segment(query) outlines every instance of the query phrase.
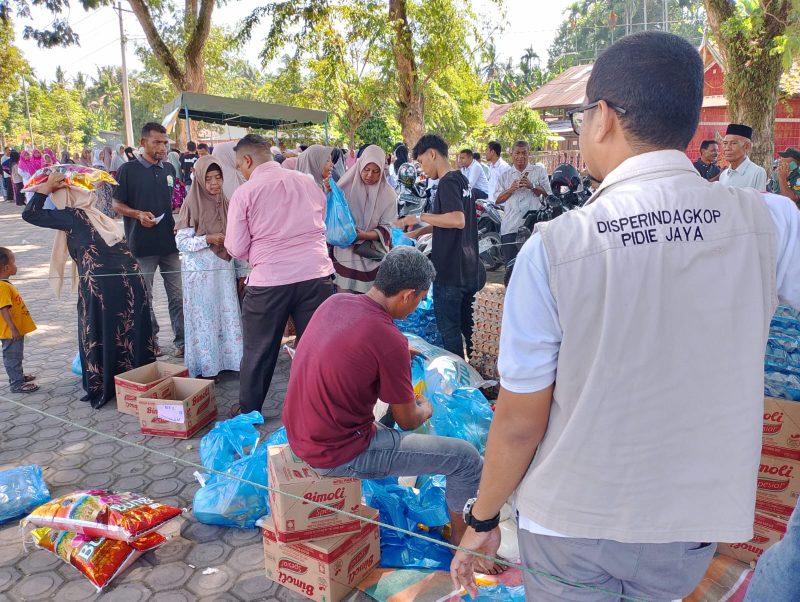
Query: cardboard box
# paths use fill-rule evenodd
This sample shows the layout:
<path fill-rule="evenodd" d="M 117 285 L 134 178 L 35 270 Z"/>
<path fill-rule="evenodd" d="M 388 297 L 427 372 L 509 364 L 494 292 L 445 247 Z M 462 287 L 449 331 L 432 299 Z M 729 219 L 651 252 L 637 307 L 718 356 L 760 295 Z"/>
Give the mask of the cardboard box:
<path fill-rule="evenodd" d="M 789 459 L 800 463 L 800 402 L 767 397 L 765 401 L 763 431 L 763 453 Z"/>
<path fill-rule="evenodd" d="M 142 434 L 186 439 L 190 438 L 217 417 L 217 405 L 213 380 L 178 378 L 171 377 L 164 380 L 148 392 L 145 397 L 138 398 L 138 410 Z"/>
<path fill-rule="evenodd" d="M 355 478 L 323 477 L 293 453 L 288 445 L 279 445 L 268 448 L 268 460 L 269 480 L 271 487 L 304 499 L 324 504 L 336 509 L 354 513 L 361 508 L 361 481 Z M 361 521 L 341 515 L 334 511 L 300 501 L 295 498 L 269 491 L 269 500 L 275 526 L 277 540 L 283 543 L 294 543 L 358 532 L 361 528 Z"/>
<path fill-rule="evenodd" d="M 118 411 L 139 417 L 137 399 L 149 392 L 166 378 L 173 377 L 189 377 L 189 370 L 181 365 L 170 364 L 165 362 L 157 361 L 115 376 L 115 383 L 117 406 Z"/>
<path fill-rule="evenodd" d="M 729 544 L 719 544 L 718 552 L 743 562 L 748 563 L 755 561 L 768 549 L 783 538 L 786 528 L 785 522 L 775 518 L 756 513 L 754 525 L 754 537 L 748 542 Z"/>
<path fill-rule="evenodd" d="M 361 528 L 357 533 L 290 545 L 278 543 L 272 517 L 264 517 L 262 531 L 267 577 L 283 586 L 318 602 L 338 602 L 348 595 L 378 564 L 380 556 L 379 527 L 370 523 L 361 523 Z M 357 513 L 373 520 L 378 520 L 378 511 L 363 505 Z"/>
<path fill-rule="evenodd" d="M 797 504 L 800 493 L 800 463 L 784 458 L 773 456 L 763 453 L 760 460 L 757 483 L 756 510 L 787 520 Z"/>

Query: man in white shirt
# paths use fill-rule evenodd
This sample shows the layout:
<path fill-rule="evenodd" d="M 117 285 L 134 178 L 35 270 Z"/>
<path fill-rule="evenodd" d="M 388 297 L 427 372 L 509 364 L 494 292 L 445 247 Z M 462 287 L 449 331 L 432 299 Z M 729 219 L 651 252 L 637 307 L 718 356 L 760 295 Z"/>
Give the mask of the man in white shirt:
<path fill-rule="evenodd" d="M 462 172 L 469 182 L 475 199 L 484 199 L 488 198 L 488 194 L 489 186 L 487 178 L 480 164 L 474 160 L 474 155 L 472 149 L 465 149 L 459 152 L 458 162 Z"/>
<path fill-rule="evenodd" d="M 495 203 L 498 190 L 498 182 L 501 175 L 512 168 L 501 156 L 502 148 L 499 142 L 493 140 L 487 144 L 486 156 L 489 167 L 489 174 L 488 178 L 489 186 L 489 200 Z"/>
<path fill-rule="evenodd" d="M 488 181 L 489 175 L 489 169 L 487 165 L 483 162 L 480 153 L 476 152 L 473 155 L 474 161 L 479 164 L 483 171 Z"/>
<path fill-rule="evenodd" d="M 524 225 L 524 219 L 527 212 L 541 208 L 541 198 L 552 193 L 548 175 L 543 165 L 529 163 L 530 153 L 527 141 L 519 140 L 512 147 L 513 167 L 505 171 L 499 178 L 495 202 L 504 207 L 504 211 L 501 226 L 501 239 L 503 256 L 507 265 L 518 253 L 516 242 L 518 230 Z"/>
<path fill-rule="evenodd" d="M 766 192 L 767 176 L 765 169 L 751 162 L 748 155 L 752 147 L 752 127 L 740 124 L 729 124 L 722 143 L 723 149 L 723 156 L 730 165 L 720 175 L 719 182 L 727 186 L 743 188 L 753 188 L 761 192 Z"/>
<path fill-rule="evenodd" d="M 570 113 L 582 155 L 593 178 L 601 183 L 588 205 L 542 224 L 519 253 L 505 300 L 499 358 L 501 389 L 489 436 L 479 496 L 468 504 L 465 521 L 470 526 L 460 547 L 494 556 L 501 540 L 495 528 L 502 506 L 514 491 L 519 520 L 518 534 L 527 600 L 597 602 L 625 597 L 663 602 L 688 597 L 705 574 L 718 542 L 743 542 L 752 537 L 763 420 L 763 361 L 770 319 L 779 300 L 800 308 L 800 214 L 787 198 L 705 181 L 683 152 L 697 129 L 703 97 L 703 62 L 694 46 L 673 34 L 646 30 L 624 37 L 597 58 L 586 87 L 586 104 Z M 471 553 L 458 551 L 450 568 L 454 582 L 476 596 Z"/>

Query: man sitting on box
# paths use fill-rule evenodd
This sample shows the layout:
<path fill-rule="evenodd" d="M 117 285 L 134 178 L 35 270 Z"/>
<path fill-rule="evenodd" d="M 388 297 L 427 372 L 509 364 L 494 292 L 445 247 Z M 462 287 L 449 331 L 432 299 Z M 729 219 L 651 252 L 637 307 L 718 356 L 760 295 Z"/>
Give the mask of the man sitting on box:
<path fill-rule="evenodd" d="M 399 247 L 392 250 L 381 263 L 373 288 L 366 295 L 336 294 L 317 308 L 296 350 L 283 412 L 283 419 L 292 451 L 324 476 L 378 479 L 390 476 L 412 476 L 426 474 L 442 474 L 447 476 L 446 498 L 452 521 L 452 542 L 458 544 L 466 528 L 462 511 L 468 501 L 476 496 L 483 462 L 479 453 L 471 444 L 459 439 L 414 433 L 433 413 L 428 400 L 417 400 L 412 387 L 408 343 L 392 320 L 406 318 L 426 295 L 435 275 L 434 267 L 420 252 L 410 247 Z M 394 421 L 407 432 L 398 431 L 375 422 L 373 412 L 378 398 L 390 405 Z M 475 526 L 482 531 L 490 531 L 499 545 L 498 520 L 491 520 Z M 481 572 L 496 574 L 504 568 L 487 561 L 478 568 Z"/>

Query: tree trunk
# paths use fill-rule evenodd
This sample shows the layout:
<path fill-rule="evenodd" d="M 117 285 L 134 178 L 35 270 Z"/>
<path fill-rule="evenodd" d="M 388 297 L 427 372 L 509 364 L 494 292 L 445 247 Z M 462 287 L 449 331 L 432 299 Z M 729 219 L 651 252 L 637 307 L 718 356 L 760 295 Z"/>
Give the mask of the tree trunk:
<path fill-rule="evenodd" d="M 726 22 L 738 18 L 734 4 L 726 0 L 704 0 L 710 25 L 725 61 L 725 91 L 728 102 L 728 113 L 731 121 L 748 125 L 753 128 L 753 147 L 750 158 L 771 173 L 774 153 L 774 135 L 775 111 L 782 72 L 782 54 L 774 51 L 778 37 L 784 34 L 788 20 L 791 0 L 761 0 L 761 11 L 763 15 L 758 29 L 748 32 L 742 27 L 727 27 Z"/>
<path fill-rule="evenodd" d="M 389 18 L 394 33 L 393 52 L 398 80 L 398 100 L 399 118 L 404 142 L 411 148 L 424 133 L 424 97 L 421 90 L 414 53 L 412 35 L 408 24 L 406 0 L 389 0 Z"/>

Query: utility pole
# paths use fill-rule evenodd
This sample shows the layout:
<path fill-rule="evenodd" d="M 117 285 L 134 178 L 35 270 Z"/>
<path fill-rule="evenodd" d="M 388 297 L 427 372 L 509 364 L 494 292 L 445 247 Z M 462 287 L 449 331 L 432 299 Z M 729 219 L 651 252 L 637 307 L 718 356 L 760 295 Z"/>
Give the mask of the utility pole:
<path fill-rule="evenodd" d="M 120 1 L 115 5 L 115 9 L 118 13 L 120 34 L 122 82 L 123 108 L 123 112 L 125 132 L 126 146 L 135 147 L 133 133 L 128 76 L 126 62 L 126 49 L 125 36 L 122 15 L 123 10 Z"/>
<path fill-rule="evenodd" d="M 31 145 L 35 147 L 34 139 L 31 116 L 30 113 L 28 97 L 26 80 L 24 74 L 22 77 L 22 84 L 24 95 L 26 112 L 28 121 L 29 128 L 29 132 L 31 139 Z"/>
<path fill-rule="evenodd" d="M 648 0 L 644 0 L 643 4 L 644 10 L 644 30 L 647 31 L 648 25 L 647 1 Z"/>
<path fill-rule="evenodd" d="M 663 4 L 664 26 L 664 31 L 665 31 L 669 32 L 670 28 L 669 27 L 668 1 L 669 0 L 663 0 Z"/>

